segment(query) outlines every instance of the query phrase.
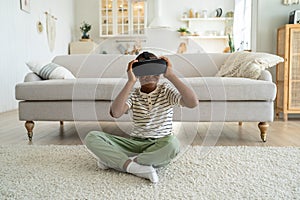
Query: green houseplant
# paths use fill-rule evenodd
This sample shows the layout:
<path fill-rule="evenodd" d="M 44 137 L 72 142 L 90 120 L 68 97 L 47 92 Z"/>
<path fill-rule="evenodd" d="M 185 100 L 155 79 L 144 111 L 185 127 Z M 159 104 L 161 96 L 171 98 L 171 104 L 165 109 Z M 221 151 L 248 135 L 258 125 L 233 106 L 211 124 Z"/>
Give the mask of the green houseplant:
<path fill-rule="evenodd" d="M 235 49 L 233 40 L 231 36 L 230 35 L 229 33 L 228 35 L 228 43 L 230 50 L 231 53 L 235 52 Z"/>
<path fill-rule="evenodd" d="M 176 31 L 179 32 L 181 36 L 183 36 L 190 33 L 187 28 L 183 27 L 181 27 Z"/>
<path fill-rule="evenodd" d="M 82 37 L 80 38 L 85 39 L 89 39 L 90 38 L 88 34 L 88 33 L 91 29 L 91 25 L 84 21 L 83 20 L 82 26 L 81 24 L 80 29 L 82 33 Z"/>

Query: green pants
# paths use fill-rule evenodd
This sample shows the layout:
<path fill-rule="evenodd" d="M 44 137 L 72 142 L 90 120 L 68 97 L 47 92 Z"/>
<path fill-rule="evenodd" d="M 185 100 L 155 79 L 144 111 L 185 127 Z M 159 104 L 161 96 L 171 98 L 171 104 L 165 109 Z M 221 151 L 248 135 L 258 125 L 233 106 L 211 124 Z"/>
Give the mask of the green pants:
<path fill-rule="evenodd" d="M 167 165 L 179 152 L 179 142 L 176 137 L 172 135 L 166 136 L 162 138 L 156 139 L 125 138 L 97 131 L 90 131 L 84 140 L 88 149 L 94 154 L 104 163 L 109 167 L 117 170 L 124 171 L 123 166 L 126 161 L 132 156 L 137 156 L 137 163 L 144 165 L 151 165 L 154 167 L 161 167 Z"/>

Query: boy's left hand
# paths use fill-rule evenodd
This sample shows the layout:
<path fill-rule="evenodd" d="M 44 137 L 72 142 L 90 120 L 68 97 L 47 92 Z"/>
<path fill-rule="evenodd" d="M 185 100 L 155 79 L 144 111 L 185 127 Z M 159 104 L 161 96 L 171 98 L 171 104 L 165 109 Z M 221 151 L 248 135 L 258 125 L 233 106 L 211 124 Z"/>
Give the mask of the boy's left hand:
<path fill-rule="evenodd" d="M 167 57 L 162 56 L 162 57 L 159 58 L 162 59 L 166 61 L 167 65 L 167 69 L 165 73 L 164 72 L 164 77 L 167 78 L 172 77 L 170 76 L 174 75 L 172 68 L 172 65 L 170 61 Z"/>

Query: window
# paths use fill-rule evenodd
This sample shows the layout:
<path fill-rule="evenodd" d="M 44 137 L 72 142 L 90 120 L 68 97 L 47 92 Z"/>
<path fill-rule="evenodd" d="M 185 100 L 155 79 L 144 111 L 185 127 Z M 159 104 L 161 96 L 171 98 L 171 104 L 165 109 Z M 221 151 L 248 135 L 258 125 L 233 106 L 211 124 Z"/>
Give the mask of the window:
<path fill-rule="evenodd" d="M 233 30 L 234 44 L 235 46 L 237 51 L 246 50 L 250 50 L 251 48 L 251 11 L 252 6 L 251 1 L 247 0 L 235 0 L 234 24 L 234 32 Z"/>

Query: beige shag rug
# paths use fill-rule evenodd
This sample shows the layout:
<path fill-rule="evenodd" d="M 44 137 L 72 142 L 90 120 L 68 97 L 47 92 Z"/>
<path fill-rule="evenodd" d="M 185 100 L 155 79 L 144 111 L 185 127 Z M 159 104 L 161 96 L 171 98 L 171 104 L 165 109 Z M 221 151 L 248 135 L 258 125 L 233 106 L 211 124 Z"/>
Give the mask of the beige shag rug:
<path fill-rule="evenodd" d="M 101 170 L 97 169 L 95 160 L 83 146 L 54 146 L 16 145 L 14 146 L 0 146 L 0 199 L 130 199 L 229 199 L 300 199 L 300 148 L 284 147 L 188 147 L 186 151 L 178 156 L 176 160 L 166 167 L 158 170 L 160 182 L 156 184 L 132 175 L 111 170 Z"/>

